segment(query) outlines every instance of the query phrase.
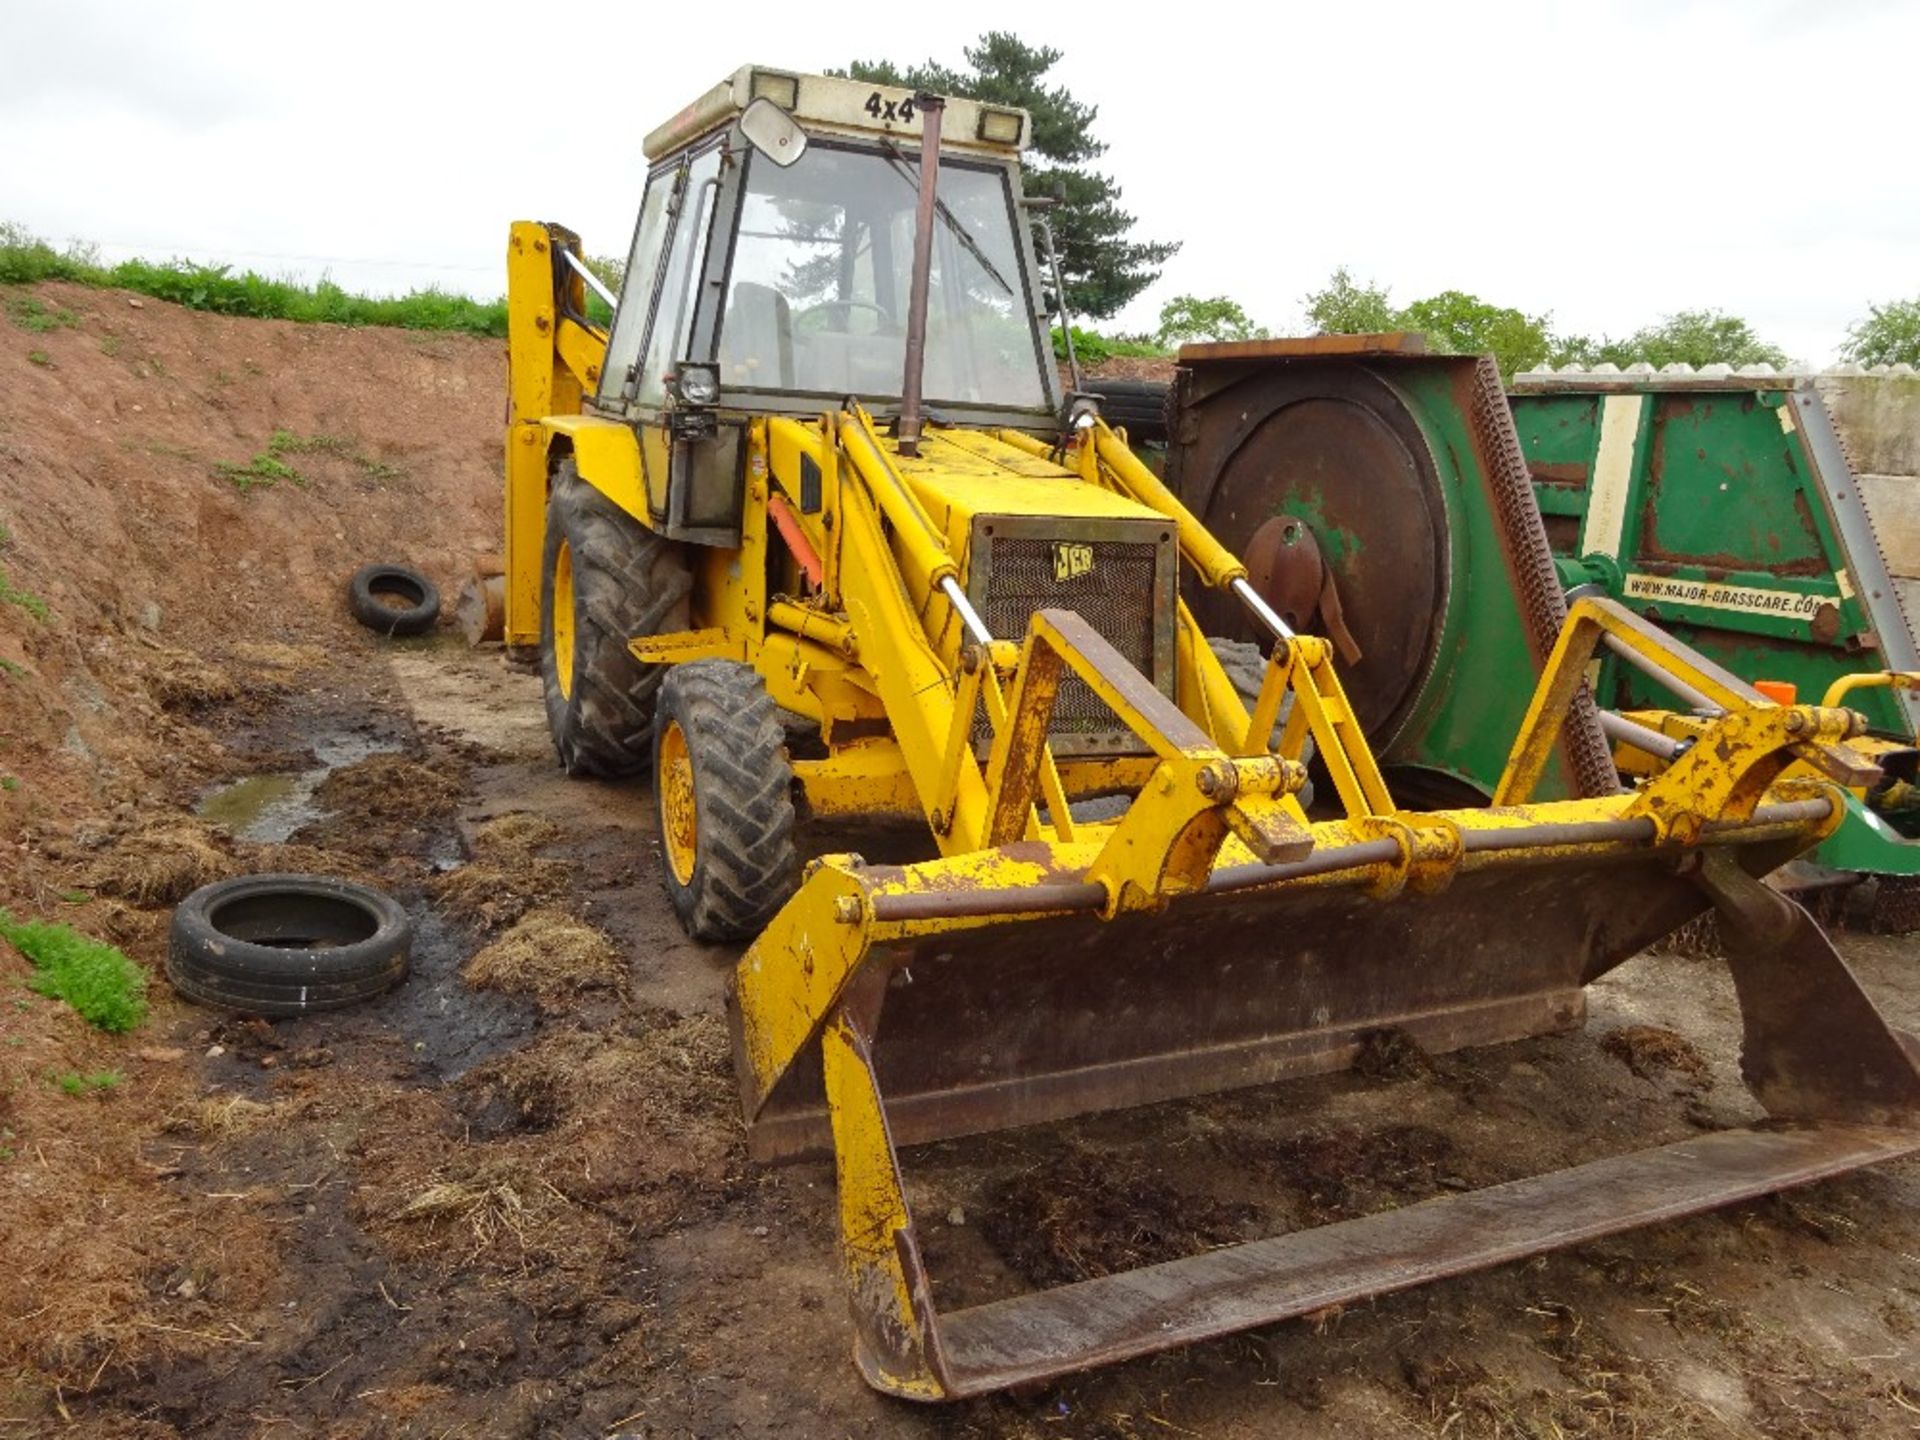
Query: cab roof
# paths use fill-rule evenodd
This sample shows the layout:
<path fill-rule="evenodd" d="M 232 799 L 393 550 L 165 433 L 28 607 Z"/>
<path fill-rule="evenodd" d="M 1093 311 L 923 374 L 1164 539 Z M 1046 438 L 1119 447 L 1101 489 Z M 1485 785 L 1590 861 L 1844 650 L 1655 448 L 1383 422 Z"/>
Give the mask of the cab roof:
<path fill-rule="evenodd" d="M 642 152 L 651 163 L 732 122 L 753 100 L 765 97 L 795 117 L 812 134 L 875 134 L 920 137 L 922 120 L 911 89 L 830 76 L 804 74 L 751 65 L 741 67 L 645 137 Z M 1015 158 L 1028 140 L 1031 120 L 1023 109 L 949 97 L 942 126 L 941 149 L 972 150 Z"/>

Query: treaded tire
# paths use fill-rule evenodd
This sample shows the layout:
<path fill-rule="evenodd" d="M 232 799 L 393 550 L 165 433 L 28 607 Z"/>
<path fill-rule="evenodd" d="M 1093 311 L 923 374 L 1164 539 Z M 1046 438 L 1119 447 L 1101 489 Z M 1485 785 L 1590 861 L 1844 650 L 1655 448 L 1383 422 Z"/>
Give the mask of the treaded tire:
<path fill-rule="evenodd" d="M 542 563 L 540 666 L 550 733 L 563 770 L 569 775 L 615 777 L 639 773 L 649 764 L 653 720 L 664 667 L 637 662 L 627 647 L 630 639 L 684 629 L 689 625 L 690 571 L 682 548 L 639 523 L 578 476 L 572 460 L 560 464 L 548 503 Z M 572 586 L 573 658 L 570 694 L 562 688 L 554 642 L 556 570 L 562 544 L 568 548 Z"/>
<path fill-rule="evenodd" d="M 384 992 L 407 974 L 413 926 L 400 904 L 379 891 L 328 877 L 297 874 L 260 874 L 220 881 L 192 892 L 173 912 L 166 970 L 175 989 L 189 1000 L 254 1016 L 286 1017 L 339 1008 Z"/>
<path fill-rule="evenodd" d="M 673 666 L 662 685 L 653 737 L 656 804 L 662 839 L 662 871 L 668 895 L 686 932 L 699 940 L 743 939 L 757 935 L 797 888 L 798 878 L 792 769 L 779 713 L 758 676 L 747 665 L 710 659 Z M 684 738 L 687 768 L 691 770 L 695 823 L 690 874 L 677 876 L 669 811 L 674 765 L 661 757 L 671 728 Z"/>
<path fill-rule="evenodd" d="M 1165 381 L 1088 378 L 1085 388 L 1101 397 L 1101 413 L 1111 427 L 1127 429 L 1130 443 L 1165 445 L 1169 439 L 1168 405 L 1171 386 Z"/>
<path fill-rule="evenodd" d="M 1268 655 L 1255 643 L 1208 636 L 1208 643 L 1246 709 L 1251 712 L 1257 702 L 1264 678 Z M 1269 748 L 1277 746 L 1295 700 L 1290 691 L 1282 697 L 1279 711 L 1269 739 Z M 1314 796 L 1313 782 L 1308 780 L 1296 797 L 1303 807 L 1311 806 Z M 1309 733 L 1303 745 L 1302 762 L 1311 762 L 1315 753 L 1314 739 Z"/>
<path fill-rule="evenodd" d="M 348 586 L 348 606 L 355 619 L 371 630 L 386 636 L 412 636 L 427 632 L 438 620 L 442 600 L 435 584 L 422 573 L 409 567 L 389 564 L 370 564 L 353 573 Z M 401 608 L 391 607 L 378 598 L 382 595 L 395 595 L 407 603 Z"/>

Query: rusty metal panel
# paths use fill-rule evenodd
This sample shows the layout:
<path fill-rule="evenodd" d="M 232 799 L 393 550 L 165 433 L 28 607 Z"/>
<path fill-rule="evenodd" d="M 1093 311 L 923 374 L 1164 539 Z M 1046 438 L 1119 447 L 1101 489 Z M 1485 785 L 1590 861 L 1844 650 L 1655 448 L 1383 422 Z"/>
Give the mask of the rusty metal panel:
<path fill-rule="evenodd" d="M 885 958 L 893 973 L 874 1037 L 875 1063 L 895 1140 L 910 1144 L 1346 1068 L 1370 1031 L 1399 1027 L 1430 1052 L 1508 1041 L 1576 1026 L 1584 1016 L 1583 986 L 1703 910 L 1707 899 L 1657 850 L 1596 860 L 1592 856 L 1463 873 L 1443 892 L 1382 901 L 1353 889 L 1242 889 L 1229 905 L 1209 896 L 1176 901 L 1162 914 L 1129 914 L 1101 924 L 1071 912 L 940 934 L 898 945 Z M 750 1127 L 750 1148 L 762 1160 L 824 1152 L 828 1133 L 816 1058 L 797 1064 Z M 1743 847 L 1742 863 L 1769 868 L 1786 856 L 1771 844 Z M 1088 903 L 1077 875 L 1060 876 L 1061 909 Z M 1007 896 L 987 900 L 1005 918 Z"/>
<path fill-rule="evenodd" d="M 955 1398 L 1061 1375 L 1342 1305 L 1751 1199 L 1920 1151 L 1920 1129 L 1833 1125 L 1797 1128 L 1731 1130 L 1462 1194 L 964 1310 L 941 1317 L 939 1338 Z"/>
<path fill-rule="evenodd" d="M 1304 337 L 1284 337 L 1242 341 L 1196 343 L 1183 346 L 1177 354 L 1181 365 L 1304 357 L 1399 355 L 1425 355 L 1427 347 L 1425 334 L 1419 332 L 1384 332 L 1361 334 L 1327 334 Z"/>

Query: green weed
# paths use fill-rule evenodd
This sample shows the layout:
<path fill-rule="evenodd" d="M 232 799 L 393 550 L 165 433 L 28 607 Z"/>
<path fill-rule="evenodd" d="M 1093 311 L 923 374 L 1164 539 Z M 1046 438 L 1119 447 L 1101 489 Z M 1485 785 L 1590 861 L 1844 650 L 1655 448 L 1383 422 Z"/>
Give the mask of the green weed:
<path fill-rule="evenodd" d="M 4 908 L 0 908 L 0 936 L 14 946 L 36 970 L 28 983 L 34 992 L 64 1001 L 97 1028 L 123 1033 L 139 1025 L 146 1015 L 145 973 L 116 947 L 85 937 L 64 924 L 17 920 Z"/>
<path fill-rule="evenodd" d="M 28 673 L 26 667 L 6 657 L 0 656 L 0 672 L 11 678 L 24 678 Z"/>
<path fill-rule="evenodd" d="M 36 334 L 45 334 L 59 328 L 78 328 L 80 321 L 76 313 L 68 309 L 51 310 L 38 298 L 27 295 L 9 295 L 5 303 L 6 313 L 16 326 Z"/>
<path fill-rule="evenodd" d="M 82 905 L 90 902 L 93 897 L 88 891 L 74 889 L 60 892 L 59 897 L 65 903 L 76 905 Z"/>
<path fill-rule="evenodd" d="M 63 1092 L 71 1096 L 79 1096 L 115 1087 L 124 1081 L 124 1075 L 116 1070 L 87 1073 L 71 1071 L 59 1073 L 53 1080 Z"/>
<path fill-rule="evenodd" d="M 20 782 L 17 776 L 8 775 L 0 778 L 0 791 L 13 792 L 18 791 Z"/>
<path fill-rule="evenodd" d="M 283 479 L 299 484 L 302 479 L 298 472 L 269 452 L 261 452 L 243 466 L 221 461 L 215 465 L 215 472 L 244 493 L 252 489 L 268 487 Z"/>
<path fill-rule="evenodd" d="M 49 352 L 39 349 L 31 349 L 27 354 L 27 358 L 30 363 L 46 368 L 52 368 L 54 363 Z"/>
<path fill-rule="evenodd" d="M 99 343 L 99 348 L 102 353 L 111 358 L 118 355 L 122 343 L 120 338 L 116 336 L 106 336 Z"/>
<path fill-rule="evenodd" d="M 48 605 L 41 597 L 14 587 L 4 570 L 0 568 L 0 604 L 14 604 L 23 609 L 37 620 L 44 622 L 49 618 L 50 612 Z"/>
<path fill-rule="evenodd" d="M 505 299 L 485 302 L 432 289 L 386 299 L 352 294 L 326 278 L 310 286 L 288 279 L 270 279 L 251 271 L 235 275 L 229 266 L 204 264 L 178 259 L 161 264 L 139 258 L 106 267 L 91 246 L 78 245 L 59 250 L 17 224 L 0 223 L 0 283 L 20 284 L 54 280 L 125 289 L 200 310 L 223 314 L 304 322 L 451 331 L 498 337 L 506 336 Z"/>
<path fill-rule="evenodd" d="M 404 473 L 400 469 L 365 455 L 349 440 L 323 433 L 304 437 L 285 429 L 275 429 L 264 448 L 244 466 L 222 463 L 215 465 L 216 473 L 243 490 L 269 485 L 282 478 L 304 486 L 305 478 L 282 458 L 289 455 L 322 454 L 342 459 L 356 466 L 370 478 L 383 481 L 398 478 Z"/>

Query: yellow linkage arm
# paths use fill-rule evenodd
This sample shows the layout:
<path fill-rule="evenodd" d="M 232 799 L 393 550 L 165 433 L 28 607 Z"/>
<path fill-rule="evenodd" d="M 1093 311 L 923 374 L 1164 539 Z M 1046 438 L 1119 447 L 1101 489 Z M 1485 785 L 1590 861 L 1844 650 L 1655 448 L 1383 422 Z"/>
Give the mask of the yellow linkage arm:
<path fill-rule="evenodd" d="M 509 420 L 505 451 L 505 641 L 511 646 L 539 643 L 541 564 L 547 495 L 549 431 L 540 423 L 547 417 L 580 415 L 585 392 L 597 387 L 606 347 L 606 336 L 575 323 L 562 312 L 585 313 L 585 288 L 578 276 L 556 264 L 556 246 L 578 251 L 579 238 L 560 226 L 520 220 L 510 226 L 507 272 Z M 564 275 L 565 294 L 559 292 L 555 276 Z"/>
<path fill-rule="evenodd" d="M 1247 575 L 1246 566 L 1225 548 L 1103 421 L 1096 421 L 1094 428 L 1080 440 L 1084 448 L 1090 436 L 1096 457 L 1127 495 L 1171 521 L 1178 531 L 1182 553 L 1210 588 L 1221 588 Z"/>
<path fill-rule="evenodd" d="M 1841 742 L 1862 731 L 1865 719 L 1848 710 L 1771 703 L 1745 682 L 1609 598 L 1584 597 L 1575 602 L 1545 668 L 1494 796 L 1494 806 L 1522 805 L 1531 798 L 1594 653 L 1603 643 L 1685 694 L 1691 694 L 1725 712 L 1709 724 L 1693 746 L 1638 789 L 1628 811 L 1653 819 L 1663 839 L 1694 844 L 1708 821 L 1747 820 L 1771 783 L 1797 758 L 1846 787 L 1869 783 L 1879 772 Z"/>

